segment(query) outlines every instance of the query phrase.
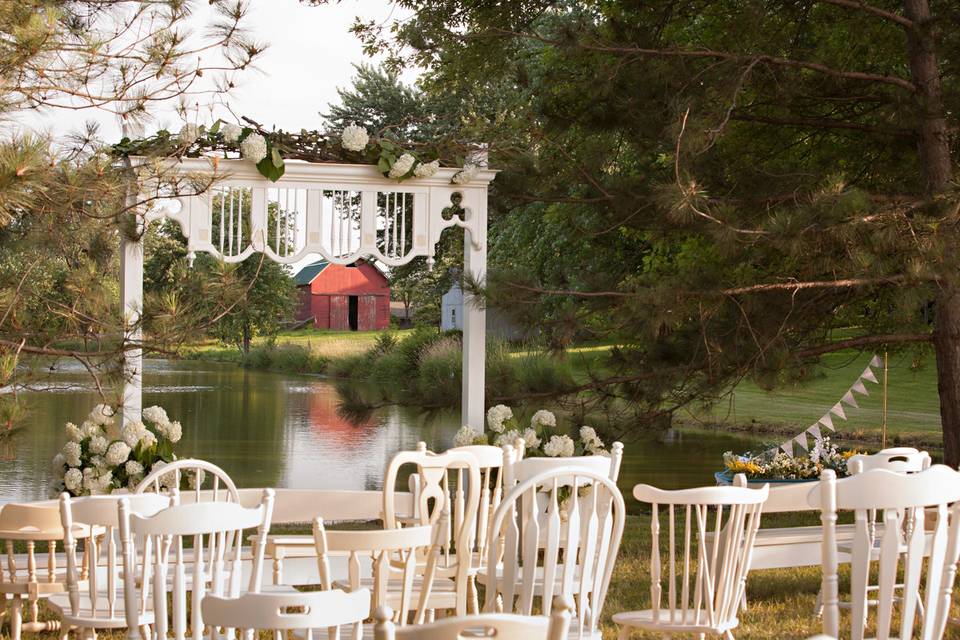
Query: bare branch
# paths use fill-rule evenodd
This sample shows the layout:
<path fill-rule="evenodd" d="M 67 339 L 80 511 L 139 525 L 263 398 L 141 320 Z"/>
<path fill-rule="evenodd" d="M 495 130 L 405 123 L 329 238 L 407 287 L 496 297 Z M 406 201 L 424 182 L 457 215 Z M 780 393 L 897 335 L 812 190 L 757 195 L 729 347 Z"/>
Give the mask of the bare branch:
<path fill-rule="evenodd" d="M 827 4 L 863 11 L 896 23 L 907 29 L 913 29 L 915 25 L 913 21 L 905 17 L 858 0 L 818 0 Z"/>

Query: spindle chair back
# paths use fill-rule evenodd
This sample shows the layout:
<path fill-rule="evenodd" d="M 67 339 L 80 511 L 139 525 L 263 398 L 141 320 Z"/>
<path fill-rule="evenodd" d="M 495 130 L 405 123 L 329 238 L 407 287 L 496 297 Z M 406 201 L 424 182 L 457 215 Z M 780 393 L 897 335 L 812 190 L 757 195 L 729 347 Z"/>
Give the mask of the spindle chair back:
<path fill-rule="evenodd" d="M 119 495 L 108 495 L 73 498 L 67 493 L 62 493 L 59 511 L 64 534 L 64 545 L 66 560 L 66 593 L 53 595 L 49 603 L 66 625 L 87 629 L 101 629 L 122 628 L 127 626 L 123 599 L 119 532 Z M 127 495 L 131 511 L 144 516 L 152 515 L 172 505 L 175 498 L 155 494 Z M 85 539 L 83 556 L 78 559 L 76 530 L 78 524 L 95 533 Z M 144 611 L 137 627 L 152 624 L 152 612 Z"/>
<path fill-rule="evenodd" d="M 839 480 L 833 470 L 825 470 L 821 476 L 818 499 L 823 525 L 823 633 L 839 638 L 839 609 L 838 578 L 839 548 L 836 531 L 839 511 L 853 511 L 856 532 L 849 548 L 851 568 L 850 589 L 851 637 L 858 640 L 864 637 L 868 628 L 867 595 L 871 562 L 877 562 L 879 569 L 874 636 L 879 639 L 920 637 L 926 639 L 943 637 L 951 603 L 953 585 L 960 548 L 960 473 L 943 465 L 934 465 L 921 472 L 910 474 L 874 469 Z M 877 512 L 883 525 L 870 535 L 871 512 Z M 901 572 L 903 589 L 899 596 L 894 595 Z M 918 615 L 922 597 L 923 616 Z M 893 627 L 895 619 L 899 621 L 898 629 Z"/>
<path fill-rule="evenodd" d="M 154 634 L 164 639 L 169 629 L 177 640 L 186 638 L 188 626 L 187 593 L 191 593 L 190 626 L 194 640 L 200 640 L 205 632 L 200 603 L 207 594 L 235 597 L 240 595 L 243 568 L 241 556 L 245 530 L 256 529 L 258 542 L 253 550 L 252 568 L 247 591 L 258 592 L 261 586 L 265 540 L 268 533 L 273 500 L 273 490 L 264 488 L 261 504 L 255 508 L 245 508 L 235 502 L 212 502 L 173 506 L 147 517 L 132 513 L 130 501 L 122 497 L 119 504 L 121 549 L 123 554 L 125 613 L 129 627 L 134 628 L 142 613 L 152 606 L 155 620 Z M 135 539 L 142 543 L 143 552 L 137 557 Z M 169 615 L 167 609 L 168 596 L 172 603 Z"/>
<path fill-rule="evenodd" d="M 202 600 L 202 618 L 211 629 L 211 637 L 215 640 L 223 640 L 235 638 L 233 630 L 248 632 L 247 637 L 258 637 L 254 631 L 271 631 L 278 640 L 286 633 L 300 631 L 307 640 L 314 640 L 314 629 L 325 628 L 338 628 L 343 625 L 361 622 L 368 617 L 370 606 L 370 594 L 365 588 L 350 593 L 339 590 L 306 592 L 246 593 L 236 598 L 208 595 Z"/>
<path fill-rule="evenodd" d="M 650 580 L 651 610 L 616 613 L 612 619 L 621 629 L 622 638 L 630 628 L 667 634 L 676 633 L 713 634 L 733 638 L 732 630 L 738 626 L 737 612 L 742 599 L 754 541 L 760 522 L 762 507 L 769 494 L 768 484 L 756 489 L 741 487 L 707 487 L 669 491 L 642 484 L 634 488 L 633 497 L 651 507 L 651 551 Z"/>
<path fill-rule="evenodd" d="M 192 493 L 191 503 L 208 502 L 227 502 L 240 503 L 240 494 L 234 482 L 224 470 L 208 461 L 197 459 L 181 459 L 151 470 L 135 488 L 134 493 L 152 492 L 157 493 L 168 492 L 175 487 L 182 495 L 181 500 L 186 503 L 183 497 Z"/>
<path fill-rule="evenodd" d="M 486 572 L 480 573 L 477 580 L 487 588 L 484 610 L 531 615 L 538 600 L 541 612 L 549 616 L 555 596 L 563 596 L 576 603 L 575 637 L 599 637 L 598 625 L 624 528 L 625 508 L 621 492 L 608 476 L 587 469 L 557 467 L 526 479 L 509 490 L 494 515 L 491 540 L 503 542 L 490 544 Z M 546 502 L 543 518 L 537 517 L 541 511 L 540 497 Z M 562 500 L 560 492 L 568 492 L 570 496 Z"/>
<path fill-rule="evenodd" d="M 326 530 L 322 518 L 315 518 L 313 529 L 317 552 L 321 588 L 328 590 L 339 588 L 350 592 L 369 588 L 370 596 L 369 616 L 380 606 L 391 606 L 396 609 L 398 622 L 405 625 L 411 611 L 415 611 L 417 624 L 424 620 L 428 602 L 436 573 L 441 544 L 439 530 L 431 525 L 414 526 L 379 530 Z M 348 578 L 344 581 L 334 581 L 330 567 L 330 555 L 348 554 Z M 363 637 L 362 622 L 355 622 L 352 636 L 357 640 Z"/>

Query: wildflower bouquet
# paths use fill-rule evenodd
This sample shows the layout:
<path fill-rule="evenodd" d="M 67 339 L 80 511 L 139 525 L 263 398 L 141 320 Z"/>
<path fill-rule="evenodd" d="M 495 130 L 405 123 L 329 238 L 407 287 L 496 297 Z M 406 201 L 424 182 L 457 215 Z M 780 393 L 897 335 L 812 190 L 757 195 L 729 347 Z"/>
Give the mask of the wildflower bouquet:
<path fill-rule="evenodd" d="M 750 480 L 816 480 L 824 469 L 832 469 L 841 477 L 848 475 L 847 460 L 858 452 L 854 450 L 842 450 L 830 441 L 829 436 L 814 441 L 813 445 L 806 455 L 791 456 L 780 450 L 769 451 L 758 454 L 749 452 L 739 455 L 727 451 L 723 457 L 725 469 L 724 474 L 729 477 L 742 473 Z"/>
<path fill-rule="evenodd" d="M 149 471 L 176 460 L 174 445 L 182 438 L 182 428 L 179 422 L 171 421 L 162 407 L 154 406 L 143 410 L 141 421 L 125 425 L 122 430 L 118 428 L 116 412 L 107 405 L 101 404 L 96 406 L 85 421 L 79 426 L 68 422 L 65 428 L 68 441 L 54 458 L 52 463 L 57 479 L 52 492 L 55 496 L 64 491 L 74 496 L 104 494 L 121 488 L 133 489 Z"/>
<path fill-rule="evenodd" d="M 463 425 L 454 438 L 454 446 L 480 444 L 498 446 L 512 444 L 519 438 L 523 440 L 525 450 L 524 457 L 569 457 L 587 455 L 609 455 L 603 442 L 592 427 L 581 426 L 575 437 L 571 437 L 568 431 L 558 426 L 556 417 L 552 412 L 541 409 L 534 413 L 530 421 L 530 426 L 522 429 L 511 408 L 502 404 L 491 407 L 487 413 L 487 432 L 482 432 L 468 425 Z"/>

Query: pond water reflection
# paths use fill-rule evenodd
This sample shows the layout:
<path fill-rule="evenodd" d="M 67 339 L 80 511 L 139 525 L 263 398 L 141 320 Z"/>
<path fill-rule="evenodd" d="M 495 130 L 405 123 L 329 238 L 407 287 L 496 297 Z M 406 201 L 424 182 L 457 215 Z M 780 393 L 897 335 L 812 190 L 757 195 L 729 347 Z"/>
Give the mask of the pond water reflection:
<path fill-rule="evenodd" d="M 186 361 L 148 360 L 145 367 L 144 406 L 160 404 L 185 427 L 179 454 L 207 459 L 223 467 L 242 486 L 271 486 L 295 488 L 379 489 L 388 459 L 398 450 L 414 447 L 421 439 L 439 451 L 449 446 L 460 424 L 458 411 L 424 413 L 410 408 L 389 406 L 360 419 L 345 416 L 338 410 L 339 400 L 334 384 L 319 378 L 251 371 L 228 364 Z M 93 387 L 80 367 L 64 366 L 43 391 L 25 393 L 31 411 L 26 429 L 16 436 L 14 447 L 0 463 L 0 502 L 46 499 L 52 478 L 50 461 L 64 441 L 63 425 L 68 421 L 80 422 L 98 400 Z M 620 484 L 626 491 L 640 481 L 668 488 L 711 484 L 723 451 L 749 447 L 748 440 L 720 434 L 675 434 L 669 438 L 628 440 Z"/>

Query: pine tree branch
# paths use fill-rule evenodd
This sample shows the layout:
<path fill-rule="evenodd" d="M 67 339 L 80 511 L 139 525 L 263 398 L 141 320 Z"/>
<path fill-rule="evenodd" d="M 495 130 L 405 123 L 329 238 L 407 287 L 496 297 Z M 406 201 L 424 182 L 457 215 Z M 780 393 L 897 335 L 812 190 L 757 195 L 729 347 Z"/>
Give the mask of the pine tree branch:
<path fill-rule="evenodd" d="M 781 290 L 794 291 L 808 289 L 839 288 L 851 288 L 884 284 L 898 284 L 907 280 L 906 276 L 892 276 L 881 278 L 851 278 L 835 280 L 805 281 L 795 281 L 779 283 L 772 283 L 751 285 L 726 289 L 721 292 L 727 295 L 736 295 Z"/>
<path fill-rule="evenodd" d="M 832 77 L 865 82 L 887 84 L 901 88 L 913 93 L 917 92 L 917 86 L 907 79 L 896 76 L 838 69 L 819 63 L 763 54 L 749 55 L 709 49 L 656 49 L 624 45 L 607 45 L 576 42 L 575 46 L 587 50 L 619 54 L 649 56 L 691 58 L 706 58 L 747 63 L 762 62 L 777 66 L 810 70 Z M 570 46 L 570 42 L 545 37 L 535 33 L 529 33 L 495 28 L 483 33 L 468 34 L 468 37 L 506 36 L 530 39 L 559 47 Z"/>
<path fill-rule="evenodd" d="M 736 112 L 731 115 L 732 120 L 755 122 L 764 124 L 794 126 L 824 129 L 848 129 L 898 137 L 913 138 L 917 134 L 912 129 L 902 128 L 882 128 L 854 122 L 835 120 L 824 118 L 790 117 L 769 117 Z"/>
<path fill-rule="evenodd" d="M 913 21 L 903 16 L 857 0 L 821 0 L 819 1 L 841 7 L 858 10 L 877 16 L 896 23 L 907 29 L 913 29 L 915 25 Z"/>
<path fill-rule="evenodd" d="M 807 358 L 846 349 L 887 344 L 898 344 L 932 342 L 933 334 L 879 334 L 881 335 L 865 336 L 844 340 L 802 350 L 796 354 L 802 358 Z"/>

